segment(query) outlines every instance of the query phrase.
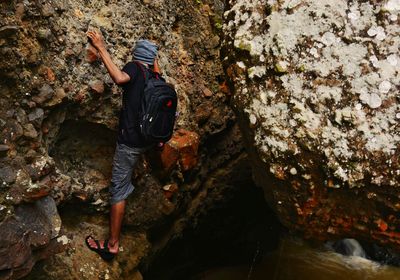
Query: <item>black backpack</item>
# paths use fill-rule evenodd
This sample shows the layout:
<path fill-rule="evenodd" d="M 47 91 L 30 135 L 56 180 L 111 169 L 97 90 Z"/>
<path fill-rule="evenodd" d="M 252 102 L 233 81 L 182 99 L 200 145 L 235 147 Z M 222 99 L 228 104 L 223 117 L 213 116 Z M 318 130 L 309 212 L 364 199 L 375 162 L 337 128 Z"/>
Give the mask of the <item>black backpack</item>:
<path fill-rule="evenodd" d="M 148 70 L 139 63 L 136 63 L 142 71 L 145 81 L 144 91 L 141 100 L 141 107 L 139 123 L 142 135 L 147 143 L 166 143 L 171 139 L 173 132 L 176 117 L 177 103 L 177 95 L 173 86 L 165 82 L 158 74 Z"/>

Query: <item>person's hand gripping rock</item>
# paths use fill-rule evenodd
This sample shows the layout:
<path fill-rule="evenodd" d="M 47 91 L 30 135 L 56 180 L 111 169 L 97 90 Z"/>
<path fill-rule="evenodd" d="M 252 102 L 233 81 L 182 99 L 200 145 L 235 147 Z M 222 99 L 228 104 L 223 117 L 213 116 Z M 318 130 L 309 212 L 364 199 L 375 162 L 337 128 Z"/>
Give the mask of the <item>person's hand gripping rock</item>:
<path fill-rule="evenodd" d="M 92 30 L 94 31 L 89 31 L 88 30 L 87 35 L 90 40 L 90 43 L 98 50 L 99 50 L 106 47 L 105 46 L 103 38 L 101 32 L 96 30 Z"/>

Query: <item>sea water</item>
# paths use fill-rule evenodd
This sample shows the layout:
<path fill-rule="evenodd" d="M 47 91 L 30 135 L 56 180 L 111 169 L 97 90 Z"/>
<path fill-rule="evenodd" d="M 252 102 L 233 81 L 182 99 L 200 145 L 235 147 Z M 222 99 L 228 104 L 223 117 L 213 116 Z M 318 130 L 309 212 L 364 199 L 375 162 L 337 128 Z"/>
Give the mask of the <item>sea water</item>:
<path fill-rule="evenodd" d="M 364 258 L 365 254 L 357 241 L 352 239 L 343 241 L 350 251 L 347 252 L 348 256 L 337 253 L 330 248 L 313 248 L 302 241 L 291 238 L 285 238 L 280 241 L 280 247 L 275 251 L 268 254 L 259 262 L 241 266 L 217 268 L 204 272 L 191 279 L 212 280 L 319 280 L 400 280 L 400 268 L 381 264 Z"/>

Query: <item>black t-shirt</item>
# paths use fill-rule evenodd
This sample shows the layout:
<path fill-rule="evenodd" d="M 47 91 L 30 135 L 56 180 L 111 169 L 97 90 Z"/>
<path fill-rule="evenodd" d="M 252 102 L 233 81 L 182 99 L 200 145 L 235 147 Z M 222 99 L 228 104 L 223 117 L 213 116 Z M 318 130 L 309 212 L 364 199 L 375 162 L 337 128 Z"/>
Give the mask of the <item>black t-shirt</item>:
<path fill-rule="evenodd" d="M 143 73 L 137 64 L 133 62 L 128 62 L 122 70 L 130 76 L 130 81 L 122 85 L 123 91 L 122 107 L 121 109 L 119 122 L 118 143 L 126 145 L 130 147 L 136 147 L 141 148 L 148 145 L 141 135 L 139 123 L 139 115 L 141 103 L 141 98 L 143 94 L 145 83 Z"/>

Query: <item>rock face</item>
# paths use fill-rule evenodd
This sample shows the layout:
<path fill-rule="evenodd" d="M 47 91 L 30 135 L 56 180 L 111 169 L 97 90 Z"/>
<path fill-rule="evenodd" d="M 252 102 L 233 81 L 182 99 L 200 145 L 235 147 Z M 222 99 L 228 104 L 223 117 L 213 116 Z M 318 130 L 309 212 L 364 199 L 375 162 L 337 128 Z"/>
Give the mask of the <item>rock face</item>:
<path fill-rule="evenodd" d="M 255 181 L 264 187 L 266 199 L 274 207 L 282 222 L 291 229 L 301 231 L 305 236 L 323 240 L 350 237 L 387 244 L 400 250 L 400 235 L 398 214 L 400 210 L 400 198 L 398 194 L 400 179 L 400 140 L 399 129 L 400 113 L 399 86 L 400 78 L 399 1 L 328 1 L 322 0 L 292 1 L 257 0 L 251 1 L 231 0 L 225 15 L 225 68 L 234 89 L 234 103 L 253 163 Z"/>
<path fill-rule="evenodd" d="M 324 239 L 356 237 L 400 247 L 398 212 L 400 205 L 397 189 L 399 182 L 399 66 L 399 4 L 397 0 L 378 1 L 265 1 L 230 1 L 223 26 L 224 1 L 134 0 L 122 2 L 103 0 L 17 1 L 0 2 L 0 234 L 0 279 L 16 279 L 28 274 L 34 263 L 64 249 L 62 253 L 43 261 L 30 279 L 140 279 L 139 266 L 145 267 L 154 256 L 201 213 L 207 211 L 207 206 L 224 198 L 230 187 L 224 182 L 233 182 L 238 169 L 247 163 L 235 117 L 230 107 L 231 93 L 252 162 L 256 182 L 264 187 L 266 197 L 285 225 L 310 237 Z M 101 30 L 114 61 L 120 67 L 130 60 L 133 43 L 140 38 L 152 39 L 161 46 L 159 60 L 167 81 L 175 84 L 179 97 L 177 132 L 163 152 L 144 156 L 134 174 L 135 192 L 129 199 L 124 224 L 122 252 L 110 267 L 84 246 L 84 237 L 90 233 L 100 237 L 107 234 L 108 187 L 122 90 L 113 84 L 94 49 L 88 43 L 85 33 L 94 27 Z M 220 57 L 222 31 L 224 35 L 224 56 Z M 225 81 L 221 58 L 230 81 Z"/>
<path fill-rule="evenodd" d="M 194 212 L 202 207 L 201 201 L 207 196 L 208 202 L 219 197 L 218 190 L 208 195 L 204 183 L 218 168 L 225 167 L 224 174 L 230 175 L 236 164 L 243 164 L 243 148 L 234 115 L 229 106 L 230 93 L 226 86 L 222 67 L 219 62 L 220 33 L 222 25 L 223 1 L 146 1 L 134 0 L 119 2 L 105 0 L 91 1 L 13 1 L 0 2 L 0 216 L 1 232 L 8 237 L 0 241 L 0 279 L 20 278 L 29 272 L 36 260 L 56 252 L 52 247 L 53 240 L 60 240 L 67 250 L 41 263 L 43 270 L 31 279 L 108 279 L 133 278 L 139 264 L 143 263 L 185 227 L 187 212 Z M 134 42 L 142 37 L 153 40 L 160 46 L 159 61 L 165 78 L 176 86 L 179 97 L 179 117 L 177 121 L 177 133 L 168 148 L 175 157 L 166 168 L 153 164 L 150 156 L 145 155 L 134 175 L 136 190 L 130 199 L 124 223 L 129 229 L 124 232 L 123 252 L 110 268 L 84 246 L 84 237 L 89 234 L 106 236 L 108 200 L 107 189 L 109 181 L 121 100 L 121 89 L 113 84 L 96 52 L 87 41 L 86 32 L 94 27 L 101 30 L 110 53 L 119 68 L 130 60 Z M 62 225 L 43 214 L 45 206 L 41 202 L 53 200 L 61 213 Z M 55 224 L 64 231 L 65 237 L 50 227 Z M 21 248 L 21 254 L 15 259 L 15 248 Z M 223 182 L 226 178 L 219 176 L 216 180 Z M 154 234 L 161 227 L 163 234 Z"/>
<path fill-rule="evenodd" d="M 66 235 L 60 235 L 61 225 L 61 220 L 58 214 L 55 202 L 50 196 L 39 200 L 34 203 L 26 205 L 22 205 L 15 208 L 15 215 L 4 220 L 0 225 L 0 233 L 2 237 L 0 244 L 0 258 L 2 261 L 0 265 L 0 277 L 3 279 L 12 278 L 16 279 L 30 272 L 36 260 L 47 258 L 56 253 L 64 251 L 67 240 Z"/>

